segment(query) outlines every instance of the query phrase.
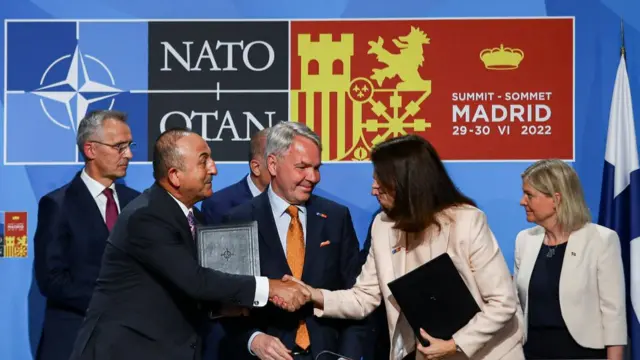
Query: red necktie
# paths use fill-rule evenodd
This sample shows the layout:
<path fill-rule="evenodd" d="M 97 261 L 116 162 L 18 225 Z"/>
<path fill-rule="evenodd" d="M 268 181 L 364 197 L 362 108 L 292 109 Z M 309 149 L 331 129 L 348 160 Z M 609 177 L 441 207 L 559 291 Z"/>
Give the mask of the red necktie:
<path fill-rule="evenodd" d="M 112 188 L 105 188 L 103 192 L 107 199 L 106 209 L 105 216 L 105 222 L 110 232 L 111 231 L 116 222 L 118 215 L 118 209 L 114 197 Z"/>

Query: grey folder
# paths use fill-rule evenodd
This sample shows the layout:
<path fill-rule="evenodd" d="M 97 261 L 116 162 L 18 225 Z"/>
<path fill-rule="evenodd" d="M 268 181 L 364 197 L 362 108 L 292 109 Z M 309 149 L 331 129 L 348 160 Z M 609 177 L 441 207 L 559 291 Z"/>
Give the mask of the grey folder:
<path fill-rule="evenodd" d="M 258 241 L 258 226 L 256 221 L 240 223 L 197 227 L 197 240 L 198 260 L 201 266 L 226 273 L 242 275 L 260 276 L 260 265 Z"/>

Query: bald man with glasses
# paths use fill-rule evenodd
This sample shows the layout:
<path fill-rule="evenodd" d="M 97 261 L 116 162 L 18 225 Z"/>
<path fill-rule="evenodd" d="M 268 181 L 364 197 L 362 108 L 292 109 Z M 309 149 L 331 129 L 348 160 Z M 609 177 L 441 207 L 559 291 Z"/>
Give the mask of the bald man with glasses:
<path fill-rule="evenodd" d="M 90 113 L 80 122 L 77 133 L 77 146 L 84 159 L 85 165 L 69 183 L 42 197 L 39 202 L 37 227 L 35 237 L 35 275 L 38 286 L 46 301 L 44 325 L 36 357 L 37 360 L 66 360 L 70 357 L 75 339 L 84 317 L 98 276 L 102 257 L 108 236 L 120 212 L 139 192 L 124 185 L 115 184 L 116 180 L 125 177 L 135 144 L 124 113 L 113 111 L 96 111 Z"/>

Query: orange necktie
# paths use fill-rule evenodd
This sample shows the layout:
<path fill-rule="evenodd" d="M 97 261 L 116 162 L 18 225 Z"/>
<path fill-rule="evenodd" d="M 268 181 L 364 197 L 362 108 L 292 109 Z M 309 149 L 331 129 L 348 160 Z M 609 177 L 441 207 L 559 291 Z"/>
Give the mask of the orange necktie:
<path fill-rule="evenodd" d="M 296 206 L 290 205 L 286 211 L 291 217 L 290 224 L 287 233 L 287 261 L 294 277 L 301 279 L 303 270 L 305 253 L 304 237 L 301 223 L 298 216 L 298 209 Z M 296 344 L 303 349 L 307 349 L 310 344 L 309 334 L 304 320 L 301 320 L 300 324 L 297 330 L 295 341 Z"/>

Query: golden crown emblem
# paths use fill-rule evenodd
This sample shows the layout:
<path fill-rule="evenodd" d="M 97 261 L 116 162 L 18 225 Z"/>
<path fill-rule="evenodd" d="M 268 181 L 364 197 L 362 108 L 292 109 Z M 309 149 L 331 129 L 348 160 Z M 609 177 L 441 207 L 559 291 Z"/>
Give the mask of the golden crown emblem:
<path fill-rule="evenodd" d="M 522 50 L 515 48 L 505 48 L 502 43 L 499 48 L 495 48 L 485 49 L 480 52 L 480 58 L 484 64 L 486 69 L 493 70 L 510 70 L 517 69 L 524 56 L 524 52 Z"/>

